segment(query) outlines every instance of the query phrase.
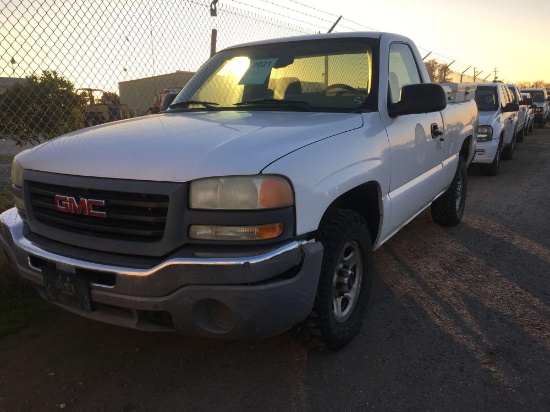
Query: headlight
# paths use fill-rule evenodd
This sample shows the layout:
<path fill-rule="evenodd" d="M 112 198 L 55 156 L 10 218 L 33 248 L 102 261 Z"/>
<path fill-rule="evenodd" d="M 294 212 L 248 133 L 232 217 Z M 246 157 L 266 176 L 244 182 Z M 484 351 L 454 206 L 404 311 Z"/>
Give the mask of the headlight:
<path fill-rule="evenodd" d="M 12 163 L 11 172 L 12 190 L 14 202 L 16 207 L 22 211 L 26 210 L 25 209 L 23 198 L 23 192 L 22 188 L 23 184 L 23 177 L 22 179 L 23 171 L 23 167 L 15 159 Z"/>
<path fill-rule="evenodd" d="M 493 130 L 491 126 L 478 126 L 477 131 L 477 141 L 480 142 L 490 141 L 492 140 Z"/>
<path fill-rule="evenodd" d="M 13 185 L 19 188 L 23 187 L 23 181 L 22 177 L 23 173 L 23 168 L 17 160 L 13 160 L 11 170 L 11 181 Z"/>
<path fill-rule="evenodd" d="M 294 197 L 292 188 L 289 182 L 280 176 L 262 175 L 254 176 L 239 176 L 221 177 L 201 179 L 191 182 L 190 187 L 189 205 L 191 209 L 200 210 L 216 210 L 233 214 L 237 211 L 258 211 L 265 210 L 274 220 L 255 224 L 251 221 L 248 225 L 235 225 L 205 224 L 205 222 L 197 222 L 189 227 L 189 237 L 198 240 L 231 241 L 255 241 L 270 240 L 278 238 L 291 227 L 289 220 L 283 217 L 293 212 L 286 209 L 294 205 Z M 276 209 L 281 209 L 281 213 L 275 213 Z"/>
<path fill-rule="evenodd" d="M 259 175 L 255 176 L 241 176 L 209 178 L 193 181 L 190 186 L 190 196 L 189 205 L 191 209 L 222 210 L 250 210 L 273 209 L 288 207 L 294 205 L 294 198 L 291 186 L 285 179 L 277 176 L 268 176 Z"/>

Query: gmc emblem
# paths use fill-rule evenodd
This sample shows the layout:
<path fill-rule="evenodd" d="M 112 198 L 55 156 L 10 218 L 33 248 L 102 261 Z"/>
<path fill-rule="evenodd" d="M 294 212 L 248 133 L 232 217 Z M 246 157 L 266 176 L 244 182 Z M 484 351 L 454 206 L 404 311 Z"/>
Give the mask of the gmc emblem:
<path fill-rule="evenodd" d="M 77 201 L 74 197 L 72 197 L 61 195 L 55 195 L 55 204 L 56 210 L 66 213 L 79 214 L 90 216 L 99 217 L 105 217 L 107 216 L 106 212 L 93 210 L 94 206 L 105 206 L 105 201 L 101 200 L 81 198 Z"/>

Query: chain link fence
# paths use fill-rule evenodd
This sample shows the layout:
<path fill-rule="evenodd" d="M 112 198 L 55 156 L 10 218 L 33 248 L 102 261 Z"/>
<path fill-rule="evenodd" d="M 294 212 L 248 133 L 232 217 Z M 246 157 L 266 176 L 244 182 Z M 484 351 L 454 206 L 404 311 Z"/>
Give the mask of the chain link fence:
<path fill-rule="evenodd" d="M 294 7 L 277 11 L 273 2 L 265 0 L 248 4 L 235 0 L 230 4 L 207 0 L 92 0 L 73 2 L 54 0 L 32 0 L 12 1 L 0 0 L 0 211 L 12 206 L 9 178 L 12 158 L 20 151 L 63 133 L 106 122 L 158 112 L 163 97 L 166 93 L 179 91 L 212 52 L 239 43 L 270 38 L 325 32 L 335 23 L 335 16 L 293 0 L 289 0 Z M 342 19 L 335 31 L 374 30 L 350 20 Z M 461 80 L 453 75 L 452 80 Z"/>
<path fill-rule="evenodd" d="M 10 207 L 12 202 L 9 186 L 11 160 L 19 151 L 60 134 L 84 127 L 119 119 L 143 115 L 157 111 L 164 93 L 181 89 L 191 76 L 211 54 L 214 39 L 216 50 L 247 41 L 312 33 L 313 31 L 267 16 L 210 1 L 176 0 L 133 0 L 119 1 L 93 0 L 74 2 L 49 0 L 35 1 L 1 1 L 0 14 L 0 211 Z"/>

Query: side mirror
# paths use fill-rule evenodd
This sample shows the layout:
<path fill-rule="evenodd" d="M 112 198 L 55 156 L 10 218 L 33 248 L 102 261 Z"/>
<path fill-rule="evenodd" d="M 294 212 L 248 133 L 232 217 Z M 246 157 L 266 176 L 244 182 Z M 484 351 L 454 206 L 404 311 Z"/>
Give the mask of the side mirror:
<path fill-rule="evenodd" d="M 176 97 L 177 95 L 177 93 L 169 93 L 164 96 L 164 97 L 161 104 L 160 111 L 163 112 L 167 110 L 168 108 L 172 103 Z"/>
<path fill-rule="evenodd" d="M 525 98 L 519 103 L 522 105 L 531 105 L 533 104 L 532 99 L 533 98 Z"/>
<path fill-rule="evenodd" d="M 550 103 L 550 96 L 548 97 L 547 97 L 546 101 L 549 101 Z"/>
<path fill-rule="evenodd" d="M 511 103 L 506 104 L 506 105 L 502 110 L 503 114 L 505 112 L 514 112 L 519 111 L 519 105 L 516 103 L 511 102 Z"/>
<path fill-rule="evenodd" d="M 394 118 L 402 115 L 428 113 L 440 111 L 446 108 L 447 102 L 445 91 L 439 84 L 428 83 L 422 84 L 415 84 L 403 86 L 401 92 L 401 99 L 398 103 L 388 104 L 388 112 L 390 117 Z"/>

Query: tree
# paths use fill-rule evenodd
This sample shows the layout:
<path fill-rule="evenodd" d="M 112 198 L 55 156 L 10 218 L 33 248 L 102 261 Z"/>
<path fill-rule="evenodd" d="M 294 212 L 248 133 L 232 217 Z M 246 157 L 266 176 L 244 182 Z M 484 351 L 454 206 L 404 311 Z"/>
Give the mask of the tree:
<path fill-rule="evenodd" d="M 40 77 L 34 74 L 28 77 L 26 82 L 13 86 L 0 96 L 0 138 L 12 138 L 17 144 L 21 146 L 27 143 L 38 144 L 57 136 L 83 127 L 85 99 L 76 93 L 73 84 L 55 71 L 45 70 Z"/>
<path fill-rule="evenodd" d="M 533 82 L 523 81 L 521 81 L 517 83 L 519 88 L 548 88 L 550 87 L 550 83 L 548 83 L 542 80 L 537 80 Z"/>
<path fill-rule="evenodd" d="M 103 92 L 102 95 L 102 100 L 105 104 L 116 105 L 120 105 L 120 98 L 118 94 L 114 92 Z"/>
<path fill-rule="evenodd" d="M 442 63 L 438 63 L 434 58 L 425 62 L 425 65 L 429 75 L 432 82 L 439 83 L 450 82 L 451 80 L 450 73 L 451 75 L 451 70 L 447 68 L 447 65 Z"/>

